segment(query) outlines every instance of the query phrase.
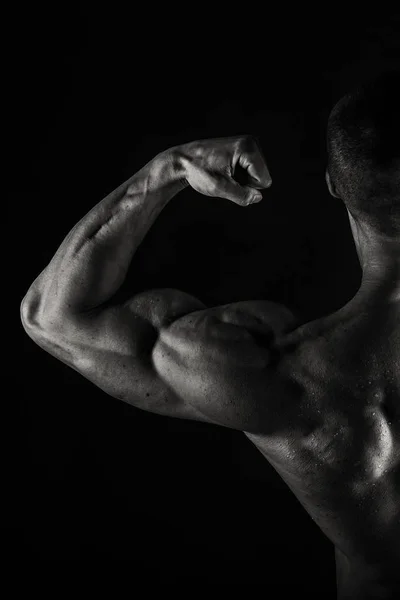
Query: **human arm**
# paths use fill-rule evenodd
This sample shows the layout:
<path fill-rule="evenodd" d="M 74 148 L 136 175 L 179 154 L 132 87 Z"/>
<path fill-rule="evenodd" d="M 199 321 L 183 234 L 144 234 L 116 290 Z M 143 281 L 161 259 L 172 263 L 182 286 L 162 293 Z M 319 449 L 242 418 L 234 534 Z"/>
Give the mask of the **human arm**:
<path fill-rule="evenodd" d="M 181 332 L 172 344 L 170 327 L 184 316 L 206 308 L 199 300 L 177 290 L 151 290 L 140 293 L 123 303 L 114 302 L 114 298 L 124 279 L 134 253 L 160 212 L 175 195 L 187 185 L 208 196 L 223 197 L 245 207 L 260 196 L 258 190 L 270 186 L 271 179 L 257 144 L 249 137 L 240 137 L 194 142 L 161 153 L 130 179 L 92 209 L 68 234 L 48 266 L 33 283 L 21 305 L 22 321 L 27 332 L 37 344 L 79 372 L 109 394 L 141 408 L 162 414 L 215 421 L 213 411 L 203 414 L 203 394 L 184 394 L 192 400 L 185 400 L 167 382 L 166 363 L 171 364 L 170 345 L 181 344 L 182 328 L 174 327 Z M 222 371 L 228 367 L 222 358 L 241 342 L 242 379 L 247 377 L 250 357 L 258 364 L 264 363 L 266 351 L 260 348 L 245 326 L 215 317 L 211 321 L 208 314 L 202 317 L 202 322 L 213 326 L 197 330 L 197 339 L 192 341 L 191 352 L 195 346 L 202 351 L 196 364 L 206 366 L 212 346 L 211 339 L 218 339 L 218 348 L 214 347 L 223 364 Z M 233 178 L 238 165 L 248 174 L 248 186 L 240 186 Z"/>

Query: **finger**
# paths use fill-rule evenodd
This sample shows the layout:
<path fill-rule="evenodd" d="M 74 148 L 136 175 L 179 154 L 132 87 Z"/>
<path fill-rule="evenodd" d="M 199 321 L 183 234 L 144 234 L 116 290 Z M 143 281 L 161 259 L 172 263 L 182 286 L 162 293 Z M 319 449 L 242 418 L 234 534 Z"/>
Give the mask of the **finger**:
<path fill-rule="evenodd" d="M 251 179 L 253 185 L 258 188 L 266 188 L 270 187 L 272 183 L 272 179 L 264 157 L 256 141 L 252 139 L 250 143 L 247 139 L 239 156 L 238 164 L 247 171 L 248 174 Z"/>
<path fill-rule="evenodd" d="M 218 180 L 217 187 L 217 195 L 220 197 L 225 198 L 241 206 L 246 206 L 262 201 L 262 194 L 255 188 L 248 186 L 242 186 L 230 177 L 222 177 Z"/>

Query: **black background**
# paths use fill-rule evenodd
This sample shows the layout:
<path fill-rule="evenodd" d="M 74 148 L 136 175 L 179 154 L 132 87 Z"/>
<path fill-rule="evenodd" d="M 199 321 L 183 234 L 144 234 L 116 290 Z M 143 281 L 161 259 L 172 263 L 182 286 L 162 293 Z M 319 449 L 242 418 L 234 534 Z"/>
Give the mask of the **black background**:
<path fill-rule="evenodd" d="M 11 338 L 6 348 L 3 416 L 3 553 L 10 561 L 57 560 L 129 560 L 134 577 L 144 574 L 157 582 L 260 584 L 267 590 L 317 592 L 334 597 L 334 550 L 270 466 L 241 433 L 212 426 L 155 416 L 114 400 L 43 351 L 26 336 L 19 322 L 19 303 L 34 278 L 43 269 L 68 231 L 93 205 L 165 147 L 200 138 L 250 133 L 257 135 L 272 173 L 273 185 L 260 204 L 244 209 L 223 200 L 204 198 L 187 189 L 168 205 L 139 249 L 132 266 L 136 288 L 176 287 L 196 295 L 209 305 L 260 298 L 284 302 L 309 320 L 342 306 L 356 290 L 361 277 L 344 206 L 329 196 L 325 183 L 325 125 L 331 106 L 347 88 L 369 74 L 400 63 L 400 22 L 398 16 L 371 12 L 355 15 L 343 14 L 333 7 L 320 12 L 250 3 L 227 6 L 216 16 L 215 7 L 188 3 L 184 9 L 161 8 L 155 4 L 121 13 L 110 9 L 46 12 L 31 9 L 7 16 L 4 26 L 9 35 L 3 55 L 5 66 L 4 146 L 8 159 L 5 181 L 9 182 L 7 242 L 3 263 L 6 301 L 12 300 L 4 321 Z"/>

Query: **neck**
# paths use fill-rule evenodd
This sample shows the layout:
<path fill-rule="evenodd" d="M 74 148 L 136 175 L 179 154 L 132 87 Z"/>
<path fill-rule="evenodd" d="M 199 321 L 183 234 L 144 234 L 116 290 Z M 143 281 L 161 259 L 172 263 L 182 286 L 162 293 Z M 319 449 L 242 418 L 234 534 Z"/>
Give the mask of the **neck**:
<path fill-rule="evenodd" d="M 358 293 L 362 298 L 381 303 L 386 303 L 400 302 L 400 238 L 388 237 L 378 232 L 369 226 L 354 219 L 349 212 L 350 223 L 363 275 L 360 289 Z"/>

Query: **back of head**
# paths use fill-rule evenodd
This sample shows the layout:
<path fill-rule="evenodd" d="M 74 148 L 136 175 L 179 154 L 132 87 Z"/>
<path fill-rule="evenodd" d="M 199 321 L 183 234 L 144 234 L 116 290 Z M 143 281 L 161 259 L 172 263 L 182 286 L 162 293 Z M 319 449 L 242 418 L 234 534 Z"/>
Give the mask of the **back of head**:
<path fill-rule="evenodd" d="M 362 85 L 339 100 L 331 112 L 328 123 L 328 170 L 332 184 L 352 215 L 358 220 L 368 224 L 381 233 L 391 236 L 400 234 L 400 71 L 393 71 L 382 74 Z"/>

